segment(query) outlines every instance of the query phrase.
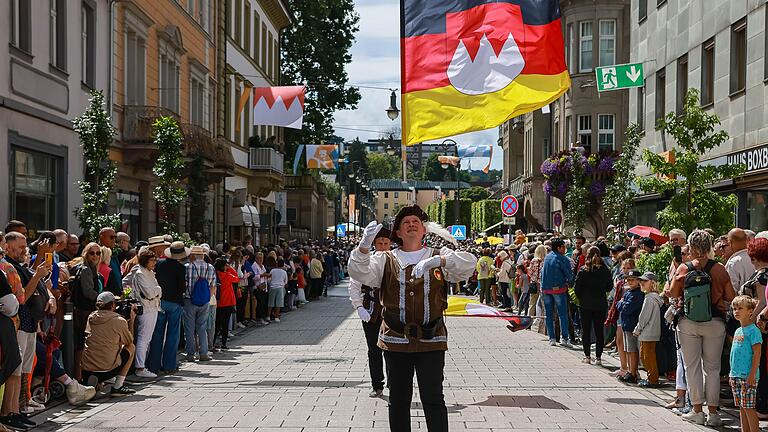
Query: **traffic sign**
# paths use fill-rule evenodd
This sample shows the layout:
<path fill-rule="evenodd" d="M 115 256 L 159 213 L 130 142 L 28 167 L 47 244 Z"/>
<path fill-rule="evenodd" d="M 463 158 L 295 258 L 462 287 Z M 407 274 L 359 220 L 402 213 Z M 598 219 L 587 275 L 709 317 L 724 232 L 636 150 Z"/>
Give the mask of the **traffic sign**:
<path fill-rule="evenodd" d="M 502 218 L 504 226 L 505 225 L 515 225 L 516 223 L 516 218 L 514 217 L 509 217 L 505 216 Z"/>
<path fill-rule="evenodd" d="M 553 215 L 553 220 L 554 224 L 556 227 L 560 227 L 561 226 L 563 221 L 563 217 L 561 212 L 558 212 Z"/>
<path fill-rule="evenodd" d="M 453 237 L 457 240 L 466 240 L 466 226 L 462 225 L 455 225 L 450 227 L 450 231 Z"/>
<path fill-rule="evenodd" d="M 509 217 L 514 216 L 517 212 L 519 207 L 518 200 L 512 195 L 505 195 L 501 201 L 501 209 L 503 216 L 507 216 Z"/>
<path fill-rule="evenodd" d="M 339 224 L 336 229 L 337 237 L 346 237 L 346 225 L 344 224 Z"/>
<path fill-rule="evenodd" d="M 628 64 L 622 64 L 595 68 L 597 86 L 598 92 L 616 90 L 643 86 L 644 82 L 643 63 L 632 63 Z"/>

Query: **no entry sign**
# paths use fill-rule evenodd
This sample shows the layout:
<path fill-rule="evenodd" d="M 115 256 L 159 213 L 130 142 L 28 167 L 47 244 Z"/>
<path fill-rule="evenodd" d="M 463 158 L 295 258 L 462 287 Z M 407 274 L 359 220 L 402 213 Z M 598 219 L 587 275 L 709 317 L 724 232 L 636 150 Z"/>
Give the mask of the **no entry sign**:
<path fill-rule="evenodd" d="M 517 213 L 519 206 L 518 201 L 515 197 L 511 195 L 506 195 L 501 201 L 501 210 L 503 215 L 508 217 L 512 217 Z"/>

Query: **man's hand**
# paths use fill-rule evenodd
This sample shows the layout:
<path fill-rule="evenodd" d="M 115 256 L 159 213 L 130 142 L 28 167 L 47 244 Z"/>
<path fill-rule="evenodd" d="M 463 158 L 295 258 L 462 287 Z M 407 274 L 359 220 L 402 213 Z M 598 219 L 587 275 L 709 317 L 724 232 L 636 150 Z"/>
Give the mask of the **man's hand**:
<path fill-rule="evenodd" d="M 46 311 L 51 315 L 55 315 L 57 308 L 57 300 L 55 297 L 51 297 L 48 302 L 45 308 L 45 312 Z"/>
<path fill-rule="evenodd" d="M 750 372 L 747 378 L 747 383 L 748 385 L 753 387 L 757 385 L 756 373 L 752 372 Z"/>
<path fill-rule="evenodd" d="M 37 267 L 33 276 L 38 278 L 38 280 L 48 276 L 51 273 L 52 267 L 50 264 L 43 262 L 42 264 Z"/>
<path fill-rule="evenodd" d="M 633 331 L 633 336 L 638 337 L 640 336 L 640 332 L 638 331 Z"/>
<path fill-rule="evenodd" d="M 412 277 L 417 278 L 421 278 L 424 274 L 426 272 L 441 265 L 442 258 L 439 256 L 434 256 L 429 258 L 428 258 L 421 261 L 415 265 L 412 271 Z"/>
<path fill-rule="evenodd" d="M 369 322 L 371 318 L 370 314 L 366 309 L 362 307 L 358 307 L 357 310 L 358 315 L 361 320 L 365 322 Z"/>
<path fill-rule="evenodd" d="M 375 221 L 370 222 L 364 230 L 358 247 L 362 252 L 367 253 L 370 249 L 376 236 L 381 229 L 383 225 L 374 220 Z"/>

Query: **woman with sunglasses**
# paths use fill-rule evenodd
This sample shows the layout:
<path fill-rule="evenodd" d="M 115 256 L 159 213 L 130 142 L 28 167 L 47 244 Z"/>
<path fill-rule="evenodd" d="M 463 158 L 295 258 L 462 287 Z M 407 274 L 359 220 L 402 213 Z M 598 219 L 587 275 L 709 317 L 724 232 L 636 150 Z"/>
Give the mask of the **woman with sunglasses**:
<path fill-rule="evenodd" d="M 75 379 L 81 382 L 81 362 L 85 339 L 85 330 L 89 314 L 96 310 L 96 298 L 104 289 L 104 280 L 98 270 L 98 266 L 101 261 L 101 248 L 96 242 L 90 242 L 82 251 L 82 263 L 80 267 L 73 269 L 74 282 L 70 288 L 72 292 L 74 337 L 75 341 Z"/>

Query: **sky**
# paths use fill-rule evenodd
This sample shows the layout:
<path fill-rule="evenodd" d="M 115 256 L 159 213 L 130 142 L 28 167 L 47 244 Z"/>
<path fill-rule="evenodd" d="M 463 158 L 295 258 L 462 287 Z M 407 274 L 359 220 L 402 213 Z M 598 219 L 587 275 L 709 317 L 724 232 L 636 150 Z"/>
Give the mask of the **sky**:
<path fill-rule="evenodd" d="M 347 67 L 350 85 L 368 86 L 399 89 L 400 85 L 399 28 L 399 0 L 355 0 L 355 6 L 360 17 L 359 28 L 355 42 L 351 50 L 352 61 Z M 335 134 L 349 140 L 357 137 L 362 141 L 379 138 L 382 132 L 386 132 L 399 125 L 400 118 L 392 122 L 386 115 L 385 111 L 389 105 L 390 92 L 386 90 L 360 88 L 361 98 L 357 109 L 340 111 L 335 114 L 334 119 Z M 497 145 L 498 128 L 488 130 L 469 133 L 452 137 L 461 146 L 485 145 L 494 144 L 491 169 L 503 169 L 503 153 Z M 487 163 L 487 159 L 471 159 L 472 170 L 483 168 Z M 398 108 L 403 109 L 398 90 Z M 466 169 L 469 163 L 462 161 L 462 169 Z"/>

